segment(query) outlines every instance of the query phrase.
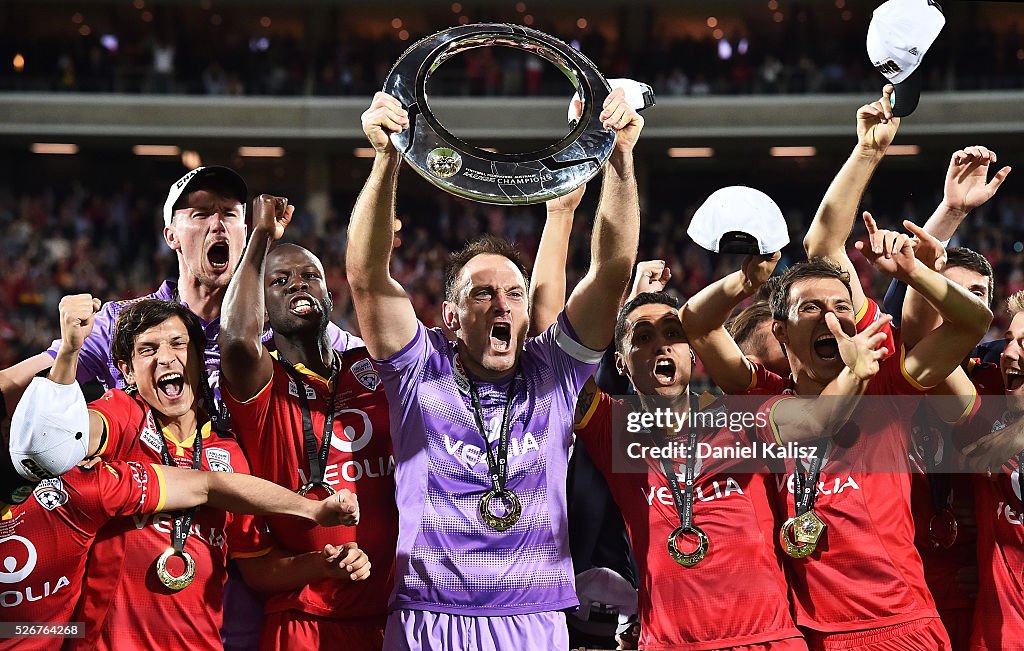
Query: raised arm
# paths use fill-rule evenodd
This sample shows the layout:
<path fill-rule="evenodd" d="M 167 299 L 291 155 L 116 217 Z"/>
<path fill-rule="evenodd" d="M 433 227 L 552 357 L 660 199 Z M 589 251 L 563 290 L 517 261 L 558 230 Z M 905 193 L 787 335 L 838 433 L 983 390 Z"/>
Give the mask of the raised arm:
<path fill-rule="evenodd" d="M 680 315 L 688 340 L 715 383 L 727 394 L 745 391 L 750 387 L 754 367 L 743 354 L 724 326 L 733 310 L 744 300 L 754 294 L 772 274 L 780 258 L 780 252 L 769 256 L 746 256 L 741 269 L 728 275 L 705 288 L 692 297 L 680 310 Z"/>
<path fill-rule="evenodd" d="M 567 256 L 574 215 L 586 189 L 585 184 L 568 194 L 546 202 L 546 219 L 535 259 L 530 286 L 530 321 L 529 336 L 539 335 L 551 325 L 565 306 Z"/>
<path fill-rule="evenodd" d="M 941 241 L 948 241 L 955 233 L 960 224 L 969 213 L 992 198 L 1012 170 L 1009 166 L 1003 167 L 988 181 L 989 165 L 997 162 L 997 156 L 995 152 L 981 145 L 975 145 L 958 150 L 952 154 L 945 178 L 943 199 L 924 225 L 924 229 Z"/>
<path fill-rule="evenodd" d="M 830 313 L 825 316 L 827 326 L 839 344 L 840 355 L 846 365 L 836 378 L 832 380 L 818 396 L 811 398 L 787 398 L 776 403 L 769 416 L 770 424 L 779 443 L 811 441 L 835 435 L 853 413 L 871 380 L 878 372 L 881 360 L 889 353 L 883 345 L 887 335 L 880 330 L 891 320 L 888 314 L 877 320 L 862 332 L 852 337 L 846 335 L 834 314 Z"/>
<path fill-rule="evenodd" d="M 620 299 L 629 281 L 639 242 L 640 213 L 633 161 L 633 150 L 645 121 L 627 102 L 622 89 L 616 89 L 605 100 L 601 117 L 604 127 L 615 129 L 617 133 L 611 158 L 605 167 L 602 191 L 593 229 L 590 268 L 568 299 L 566 314 L 582 344 L 593 350 L 603 350 L 611 340 Z"/>
<path fill-rule="evenodd" d="M 76 380 L 78 353 L 93 327 L 95 314 L 100 309 L 100 301 L 87 293 L 62 297 L 59 307 L 62 341 L 56 357 L 47 377 L 33 379 L 14 412 L 11 425 L 10 450 L 19 474 L 28 481 L 38 481 L 63 474 L 100 448 L 104 433 L 103 418 L 88 412 L 84 397 Z"/>
<path fill-rule="evenodd" d="M 236 400 L 245 401 L 256 395 L 273 377 L 272 360 L 262 341 L 265 312 L 264 278 L 266 257 L 272 244 L 282 237 L 291 219 L 294 209 L 285 198 L 263 194 L 253 200 L 253 230 L 243 257 L 228 286 L 222 310 L 222 328 L 218 339 L 221 350 L 221 376 L 223 384 Z"/>
<path fill-rule="evenodd" d="M 951 374 L 987 331 L 992 319 L 992 312 L 979 298 L 928 267 L 914 256 L 913 241 L 909 236 L 888 231 L 880 231 L 869 213 L 864 212 L 864 220 L 869 236 L 868 243 L 858 242 L 857 247 L 876 268 L 906 284 L 919 293 L 938 311 L 944 323 L 928 334 L 912 349 L 905 354 L 904 370 L 913 381 L 926 388 L 934 387 Z"/>
<path fill-rule="evenodd" d="M 881 99 L 861 106 L 857 113 L 857 130 L 858 142 L 853 151 L 826 191 L 804 241 L 804 247 L 808 257 L 825 257 L 840 265 L 849 274 L 852 281 L 857 281 L 858 275 L 845 249 L 857 216 L 857 210 L 867 185 L 898 130 L 900 119 L 892 116 L 891 101 L 893 85 L 885 85 Z M 851 282 L 854 309 L 859 314 L 863 308 L 866 299 L 859 282 Z"/>
<path fill-rule="evenodd" d="M 369 109 L 362 116 L 363 131 L 376 151 L 370 175 L 354 205 L 349 226 L 346 259 L 346 272 L 362 336 L 371 355 L 379 359 L 387 358 L 401 350 L 416 335 L 417 319 L 411 301 L 402 286 L 391 276 L 389 268 L 394 238 L 395 195 L 401 156 L 392 143 L 389 134 L 403 130 L 409 126 L 407 113 L 396 99 L 385 93 L 377 92 Z"/>
<path fill-rule="evenodd" d="M 988 167 L 998 159 L 996 153 L 980 145 L 965 148 L 953 153 L 945 178 L 943 199 L 923 228 L 926 233 L 937 240 L 948 241 L 969 213 L 992 198 L 1010 172 L 1011 167 L 1003 167 L 988 181 Z M 903 320 L 902 327 L 903 341 L 908 348 L 913 348 L 926 334 L 939 326 L 941 320 L 937 312 L 916 292 L 908 291 L 902 308 Z M 905 221 L 904 225 L 923 242 L 927 237 Z"/>

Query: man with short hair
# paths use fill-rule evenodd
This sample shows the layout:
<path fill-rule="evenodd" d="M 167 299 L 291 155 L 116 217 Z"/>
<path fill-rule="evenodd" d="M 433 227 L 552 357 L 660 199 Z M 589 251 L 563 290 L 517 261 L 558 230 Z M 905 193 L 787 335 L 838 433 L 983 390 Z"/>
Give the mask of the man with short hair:
<path fill-rule="evenodd" d="M 455 341 L 419 322 L 406 292 L 390 274 L 395 190 L 401 159 L 388 134 L 408 127 L 408 115 L 396 99 L 379 92 L 363 118 L 364 131 L 376 151 L 372 172 L 354 208 L 349 228 L 347 270 L 354 304 L 370 353 L 376 358 L 390 406 L 396 463 L 395 481 L 401 515 L 395 584 L 384 644 L 394 650 L 494 648 L 564 649 L 569 646 L 563 610 L 577 605 L 566 534 L 566 464 L 576 398 L 610 340 L 619 298 L 628 282 L 639 240 L 639 210 L 631 153 L 644 123 L 617 89 L 606 99 L 601 116 L 604 126 L 617 131 L 594 227 L 591 268 L 572 294 L 557 322 L 537 337 L 529 338 L 528 281 L 522 264 L 512 245 L 495 237 L 484 237 L 452 255 L 446 276 L 443 318 Z"/>
<path fill-rule="evenodd" d="M 222 347 L 222 394 L 254 474 L 286 487 L 321 499 L 337 490 L 357 492 L 369 517 L 350 530 L 316 529 L 278 518 L 268 519 L 270 531 L 282 547 L 294 553 L 314 552 L 333 540 L 358 541 L 377 566 L 368 581 L 352 583 L 327 579 L 267 596 L 261 649 L 323 648 L 342 639 L 350 651 L 381 650 L 392 576 L 398 527 L 387 402 L 378 375 L 365 348 L 352 348 L 340 354 L 332 349 L 327 334 L 332 305 L 321 260 L 301 246 L 280 243 L 295 209 L 284 198 L 261 194 L 253 203 L 253 233 L 241 263 L 231 282 L 224 305 Z M 261 341 L 265 313 L 273 330 L 276 356 Z"/>
<path fill-rule="evenodd" d="M 688 420 L 707 408 L 687 391 L 694 359 L 679 317 L 679 302 L 665 293 L 642 293 L 621 308 L 615 328 L 616 364 L 636 388 L 640 406 L 613 399 L 589 382 L 576 408 L 576 436 L 586 444 L 623 514 L 640 571 L 641 649 L 703 649 L 752 648 L 783 651 L 807 648 L 790 615 L 787 584 L 774 549 L 774 517 L 769 497 L 769 485 L 775 482 L 762 463 L 718 459 L 700 451 L 754 444 L 742 432 L 684 425 L 680 431 L 627 433 L 624 416 L 638 408 L 650 412 L 667 408 Z M 639 460 L 629 450 L 656 449 L 671 441 L 685 446 L 685 453 L 661 461 L 650 457 Z M 759 283 L 772 271 L 778 257 L 750 269 Z M 718 613 L 707 608 L 709 589 L 730 608 Z"/>
<path fill-rule="evenodd" d="M 897 643 L 904 649 L 948 648 L 949 642 L 924 581 L 920 559 L 914 547 L 914 526 L 910 511 L 909 420 L 917 401 L 896 395 L 916 396 L 947 377 L 987 328 L 992 314 L 980 300 L 915 259 L 909 236 L 878 230 L 868 214 L 864 216 L 870 239 L 860 250 L 877 268 L 911 285 L 939 310 L 946 322 L 909 350 L 884 348 L 886 315 L 864 330 L 873 336 L 855 343 L 855 281 L 838 265 L 818 257 L 787 269 L 771 297 L 774 337 L 785 346 L 792 374 L 786 379 L 747 361 L 722 326 L 731 308 L 751 292 L 732 274 L 699 294 L 684 307 L 684 323 L 693 345 L 718 384 L 728 391 L 774 396 L 759 411 L 768 426 L 758 426 L 758 436 L 781 444 L 813 442 L 816 450 L 809 468 L 788 458 L 787 470 L 794 479 L 780 484 L 777 498 L 789 518 L 780 535 L 789 559 L 797 622 L 805 629 L 811 649 L 830 649 L 839 644 L 863 644 L 865 648 L 886 649 Z M 881 558 L 869 550 L 883 545 L 887 554 Z"/>
<path fill-rule="evenodd" d="M 85 623 L 85 638 L 70 642 L 72 648 L 132 649 L 221 648 L 222 596 L 228 554 L 239 560 L 239 566 L 252 587 L 266 591 L 293 589 L 329 575 L 352 581 L 366 578 L 369 568 L 365 555 L 350 543 L 324 557 L 323 552 L 291 556 L 274 553 L 259 521 L 210 508 L 193 511 L 116 520 L 107 526 L 92 546 L 82 601 L 74 618 Z M 119 313 L 111 353 L 132 390 L 112 389 L 86 408 L 75 379 L 78 349 L 88 336 L 97 303 L 89 296 L 72 298 L 86 304 L 72 316 L 73 341 L 63 342 L 48 379 L 35 380 L 17 409 L 27 415 L 13 423 L 12 455 L 26 456 L 24 438 L 44 444 L 66 436 L 78 441 L 79 459 L 87 453 L 86 441 L 101 441 L 98 452 L 107 459 L 181 467 L 204 471 L 248 473 L 248 463 L 219 413 L 207 407 L 213 403 L 203 366 L 205 340 L 199 318 L 181 304 L 150 299 L 136 301 Z M 340 572 L 330 564 L 341 556 Z"/>

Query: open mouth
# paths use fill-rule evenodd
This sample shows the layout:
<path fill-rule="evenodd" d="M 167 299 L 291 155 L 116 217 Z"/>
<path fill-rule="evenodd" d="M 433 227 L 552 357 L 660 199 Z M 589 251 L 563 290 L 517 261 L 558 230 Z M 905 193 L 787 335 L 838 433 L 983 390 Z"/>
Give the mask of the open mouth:
<path fill-rule="evenodd" d="M 656 362 L 654 370 L 654 374 L 656 379 L 663 384 L 669 384 L 674 380 L 676 371 L 676 366 L 672 360 L 667 359 L 663 359 Z"/>
<path fill-rule="evenodd" d="M 839 357 L 839 350 L 836 338 L 830 334 L 823 334 L 816 339 L 813 345 L 814 350 L 817 355 L 823 359 L 829 361 L 833 361 Z"/>
<path fill-rule="evenodd" d="M 207 256 L 209 263 L 214 270 L 226 270 L 228 266 L 230 252 L 227 242 L 217 242 L 208 249 Z"/>
<path fill-rule="evenodd" d="M 160 377 L 157 381 L 157 389 L 168 398 L 173 400 L 178 398 L 183 394 L 184 382 L 183 376 L 179 373 L 170 373 Z"/>
<path fill-rule="evenodd" d="M 1006 384 L 1006 389 L 1010 392 L 1014 392 L 1024 386 L 1024 371 L 1016 368 L 1008 368 L 1005 370 Z"/>
<path fill-rule="evenodd" d="M 298 295 L 292 299 L 290 304 L 289 309 L 295 315 L 303 317 L 319 312 L 319 306 L 312 298 L 307 295 Z"/>
<path fill-rule="evenodd" d="M 491 332 L 490 340 L 492 348 L 499 352 L 507 352 L 511 347 L 511 324 L 502 322 L 493 324 Z"/>

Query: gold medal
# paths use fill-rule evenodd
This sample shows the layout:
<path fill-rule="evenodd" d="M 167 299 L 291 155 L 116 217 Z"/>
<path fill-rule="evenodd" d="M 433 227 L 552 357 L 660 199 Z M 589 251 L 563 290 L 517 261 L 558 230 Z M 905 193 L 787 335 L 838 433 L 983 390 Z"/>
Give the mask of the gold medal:
<path fill-rule="evenodd" d="M 928 539 L 933 548 L 940 549 L 950 549 L 955 542 L 958 534 L 958 524 L 955 515 L 949 507 L 945 507 L 940 513 L 933 514 L 929 521 L 928 528 Z"/>
<path fill-rule="evenodd" d="M 163 585 L 172 590 L 177 591 L 189 586 L 195 578 L 196 570 L 195 564 L 191 556 L 185 551 L 177 552 L 172 546 L 162 553 L 156 562 L 156 572 L 159 579 Z M 173 556 L 179 556 L 183 561 L 185 565 L 185 570 L 181 575 L 176 577 L 171 575 L 167 569 L 167 560 Z"/>
<path fill-rule="evenodd" d="M 805 558 L 814 552 L 821 535 L 827 526 L 812 509 L 803 514 L 787 520 L 780 530 L 780 542 L 788 555 L 794 558 Z M 792 529 L 792 538 L 789 534 Z"/>
<path fill-rule="evenodd" d="M 301 496 L 305 496 L 313 490 L 322 489 L 325 494 L 322 499 L 325 499 L 336 494 L 336 490 L 325 481 L 320 481 L 318 482 L 310 482 L 304 485 L 297 490 L 297 494 Z"/>
<path fill-rule="evenodd" d="M 498 490 L 492 489 L 481 498 L 479 504 L 479 511 L 482 519 L 487 526 L 497 531 L 505 531 L 517 523 L 522 513 L 522 506 L 517 496 L 511 490 L 505 489 Z M 508 512 L 503 516 L 498 516 L 493 514 L 490 506 L 491 500 L 496 497 L 500 497 L 508 501 Z"/>
<path fill-rule="evenodd" d="M 709 549 L 709 541 L 708 537 L 703 530 L 695 525 L 692 525 L 688 528 L 681 526 L 674 529 L 668 538 L 668 552 L 675 562 L 685 567 L 693 567 L 703 560 L 707 554 Z M 695 534 L 698 540 L 698 545 L 692 552 L 686 553 L 679 550 L 678 545 L 678 539 L 688 533 Z"/>

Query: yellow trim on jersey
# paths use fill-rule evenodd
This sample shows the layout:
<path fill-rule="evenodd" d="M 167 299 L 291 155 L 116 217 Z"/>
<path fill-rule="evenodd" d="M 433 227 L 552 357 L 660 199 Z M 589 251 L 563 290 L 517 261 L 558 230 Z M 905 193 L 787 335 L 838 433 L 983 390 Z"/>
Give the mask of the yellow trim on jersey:
<path fill-rule="evenodd" d="M 0 511 L 0 521 L 4 521 L 9 520 L 13 518 L 13 514 L 12 509 L 10 505 L 6 505 L 2 511 Z"/>
<path fill-rule="evenodd" d="M 775 410 L 783 401 L 794 399 L 799 399 L 795 396 L 788 396 L 779 400 L 774 404 L 772 406 L 769 413 L 768 418 L 776 443 L 780 445 L 784 445 L 775 422 Z"/>
<path fill-rule="evenodd" d="M 176 456 L 183 456 L 185 450 L 193 447 L 195 442 L 195 433 L 179 443 L 169 436 L 167 426 L 161 426 L 161 433 L 168 442 L 176 447 Z M 207 421 L 201 428 L 201 433 L 204 440 L 210 436 L 211 432 L 211 422 Z"/>
<path fill-rule="evenodd" d="M 909 383 L 916 389 L 923 392 L 925 392 L 935 387 L 926 387 L 922 385 L 909 375 L 905 367 L 905 357 L 906 351 L 905 347 L 901 343 L 900 358 L 900 370 L 905 380 Z"/>
<path fill-rule="evenodd" d="M 751 391 L 757 387 L 757 367 L 748 359 L 744 355 L 743 359 L 749 370 L 751 375 L 751 379 L 746 391 Z"/>
<path fill-rule="evenodd" d="M 156 513 L 162 512 L 166 501 L 167 491 L 167 483 L 165 477 L 158 464 L 150 464 L 151 468 L 155 473 L 157 477 L 160 493 L 159 501 L 154 511 Z"/>
<path fill-rule="evenodd" d="M 871 299 L 865 298 L 864 303 L 860 309 L 855 316 L 855 324 L 859 324 L 861 320 L 866 315 Z"/>
<path fill-rule="evenodd" d="M 256 558 L 265 556 L 272 551 L 273 547 L 268 547 L 266 548 L 255 552 L 233 553 L 229 553 L 229 558 L 234 559 L 239 559 Z"/>
<path fill-rule="evenodd" d="M 978 359 L 973 357 L 968 359 L 967 364 L 966 373 L 970 376 L 976 366 L 980 363 Z"/>
<path fill-rule="evenodd" d="M 240 404 L 247 404 L 254 401 L 267 391 L 269 390 L 273 382 L 273 374 L 266 384 L 255 394 L 247 400 L 238 400 L 225 386 L 221 385 L 221 391 L 231 396 L 231 398 Z"/>
<path fill-rule="evenodd" d="M 972 393 L 971 398 L 967 406 L 961 415 L 956 420 L 951 423 L 946 423 L 950 425 L 955 426 L 963 424 L 971 414 L 979 397 L 977 389 L 972 382 Z"/>
<path fill-rule="evenodd" d="M 317 379 L 327 386 L 327 390 L 333 390 L 333 385 L 331 381 L 305 366 L 303 363 L 293 364 L 293 368 L 297 371 L 303 374 Z M 279 359 L 276 351 L 270 353 L 277 359 Z"/>
<path fill-rule="evenodd" d="M 574 425 L 574 430 L 580 430 L 586 427 L 598 407 L 603 391 L 595 385 L 596 390 L 594 393 L 591 403 L 588 408 L 586 413 L 579 423 Z"/>
<path fill-rule="evenodd" d="M 89 409 L 89 413 L 95 413 L 102 419 L 104 427 L 104 434 L 102 438 L 101 446 L 93 456 L 102 456 L 108 445 L 110 438 L 110 432 L 111 430 L 109 422 L 106 416 L 101 411 Z"/>

